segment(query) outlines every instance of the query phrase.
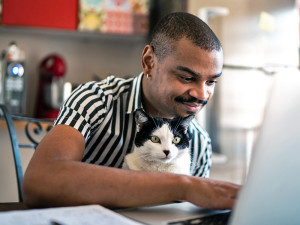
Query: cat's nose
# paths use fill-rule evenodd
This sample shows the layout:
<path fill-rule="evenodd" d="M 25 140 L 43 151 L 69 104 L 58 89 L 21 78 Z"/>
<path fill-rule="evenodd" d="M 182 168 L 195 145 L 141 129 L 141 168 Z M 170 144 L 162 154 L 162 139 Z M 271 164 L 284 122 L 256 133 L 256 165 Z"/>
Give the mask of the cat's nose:
<path fill-rule="evenodd" d="M 170 151 L 168 150 L 163 150 L 164 153 L 167 157 L 169 155 Z"/>

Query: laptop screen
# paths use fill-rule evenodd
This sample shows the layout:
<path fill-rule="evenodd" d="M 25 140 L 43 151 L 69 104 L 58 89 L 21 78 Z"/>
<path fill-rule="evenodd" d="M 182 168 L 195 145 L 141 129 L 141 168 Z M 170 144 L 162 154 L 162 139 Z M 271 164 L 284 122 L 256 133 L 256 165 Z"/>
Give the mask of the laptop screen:
<path fill-rule="evenodd" d="M 282 72 L 275 75 L 273 86 L 269 101 L 267 105 L 262 126 L 252 156 L 249 173 L 245 185 L 242 190 L 232 216 L 230 224 L 252 224 L 300 224 L 300 219 L 299 215 L 300 209 L 300 181 L 299 177 L 300 169 L 300 72 L 296 69 L 287 69 Z"/>

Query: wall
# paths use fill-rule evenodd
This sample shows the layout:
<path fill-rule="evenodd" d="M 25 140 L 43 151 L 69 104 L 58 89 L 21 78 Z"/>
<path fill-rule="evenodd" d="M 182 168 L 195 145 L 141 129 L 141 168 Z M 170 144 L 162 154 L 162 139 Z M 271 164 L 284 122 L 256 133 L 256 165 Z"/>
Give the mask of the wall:
<path fill-rule="evenodd" d="M 299 22 L 295 5 L 295 0 L 263 0 L 259 1 L 243 0 L 189 0 L 188 11 L 198 16 L 198 9 L 204 7 L 227 7 L 230 11 L 229 15 L 222 17 L 218 17 L 210 20 L 210 24 L 222 41 L 224 52 L 224 64 L 237 64 L 257 66 L 268 64 L 292 65 L 297 67 L 298 63 L 298 42 L 299 30 L 298 26 Z M 260 14 L 263 10 L 274 17 L 274 28 L 272 32 L 267 32 L 259 28 L 259 24 Z"/>
<path fill-rule="evenodd" d="M 0 51 L 6 48 L 12 40 L 16 41 L 20 48 L 25 51 L 26 57 L 28 80 L 28 102 L 27 100 L 28 115 L 32 116 L 34 111 L 39 77 L 38 70 L 39 62 L 50 53 L 57 53 L 62 55 L 65 59 L 67 67 L 66 80 L 75 84 L 86 82 L 93 79 L 93 75 L 97 75 L 100 79 L 112 74 L 122 77 L 127 76 L 134 76 L 139 74 L 142 70 L 140 64 L 141 53 L 146 42 L 146 38 L 142 37 L 133 37 L 123 38 L 119 36 L 116 37 L 111 35 L 106 36 L 88 35 L 81 35 L 77 33 L 49 30 L 13 28 L 14 29 L 0 28 Z"/>
<path fill-rule="evenodd" d="M 0 26 L 0 52 L 7 47 L 11 41 L 16 41 L 20 48 L 25 51 L 27 58 L 26 62 L 28 71 L 28 100 L 27 105 L 28 111 L 27 115 L 33 116 L 36 98 L 38 82 L 38 68 L 39 64 L 44 57 L 51 53 L 59 53 L 65 58 L 67 65 L 66 81 L 70 81 L 71 83 L 78 84 L 94 79 L 93 75 L 97 75 L 101 79 L 112 74 L 121 77 L 136 76 L 142 71 L 140 59 L 142 51 L 148 39 L 146 36 L 133 36 L 125 37 L 121 35 L 103 35 L 99 34 L 62 31 L 50 29 L 14 28 L 6 28 Z M 149 0 L 149 29 L 151 30 L 155 23 L 165 14 L 175 11 L 186 11 L 186 0 Z"/>

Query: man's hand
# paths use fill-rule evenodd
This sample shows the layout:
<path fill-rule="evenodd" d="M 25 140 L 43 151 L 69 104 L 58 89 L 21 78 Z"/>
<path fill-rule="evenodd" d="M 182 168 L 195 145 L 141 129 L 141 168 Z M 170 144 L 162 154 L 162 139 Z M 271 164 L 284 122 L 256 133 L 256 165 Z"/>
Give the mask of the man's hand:
<path fill-rule="evenodd" d="M 238 192 L 240 188 L 240 185 L 235 184 L 227 182 L 219 181 L 206 178 L 190 177 L 186 184 L 185 195 L 184 200 L 205 208 L 214 209 L 232 209 L 234 205 L 237 198 Z"/>

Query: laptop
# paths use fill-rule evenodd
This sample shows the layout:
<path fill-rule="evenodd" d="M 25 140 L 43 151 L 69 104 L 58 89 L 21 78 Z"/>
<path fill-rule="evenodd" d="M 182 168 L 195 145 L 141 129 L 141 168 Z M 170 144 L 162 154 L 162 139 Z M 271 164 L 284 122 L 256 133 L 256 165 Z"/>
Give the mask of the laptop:
<path fill-rule="evenodd" d="M 284 73 L 279 73 L 275 75 L 270 95 L 270 98 L 267 104 L 264 116 L 264 120 L 255 146 L 252 155 L 249 172 L 245 183 L 239 195 L 239 198 L 232 212 L 224 211 L 207 210 L 193 205 L 189 203 L 183 203 L 141 208 L 120 212 L 120 213 L 133 219 L 148 224 L 206 224 L 201 222 L 207 219 L 200 219 L 212 215 L 220 215 L 221 212 L 226 218 L 226 224 L 233 225 L 251 225 L 256 224 L 271 225 L 300 224 L 300 72 L 295 69 L 286 69 Z M 213 222 L 208 224 L 218 224 Z"/>
<path fill-rule="evenodd" d="M 270 224 L 274 225 L 279 224 L 300 224 L 300 72 L 295 69 L 286 69 L 284 73 L 276 74 L 271 92 L 270 98 L 264 115 L 264 119 L 258 139 L 254 150 L 246 183 L 240 194 L 239 199 L 233 212 L 233 216 L 229 224 L 262 224 L 266 225 Z"/>

